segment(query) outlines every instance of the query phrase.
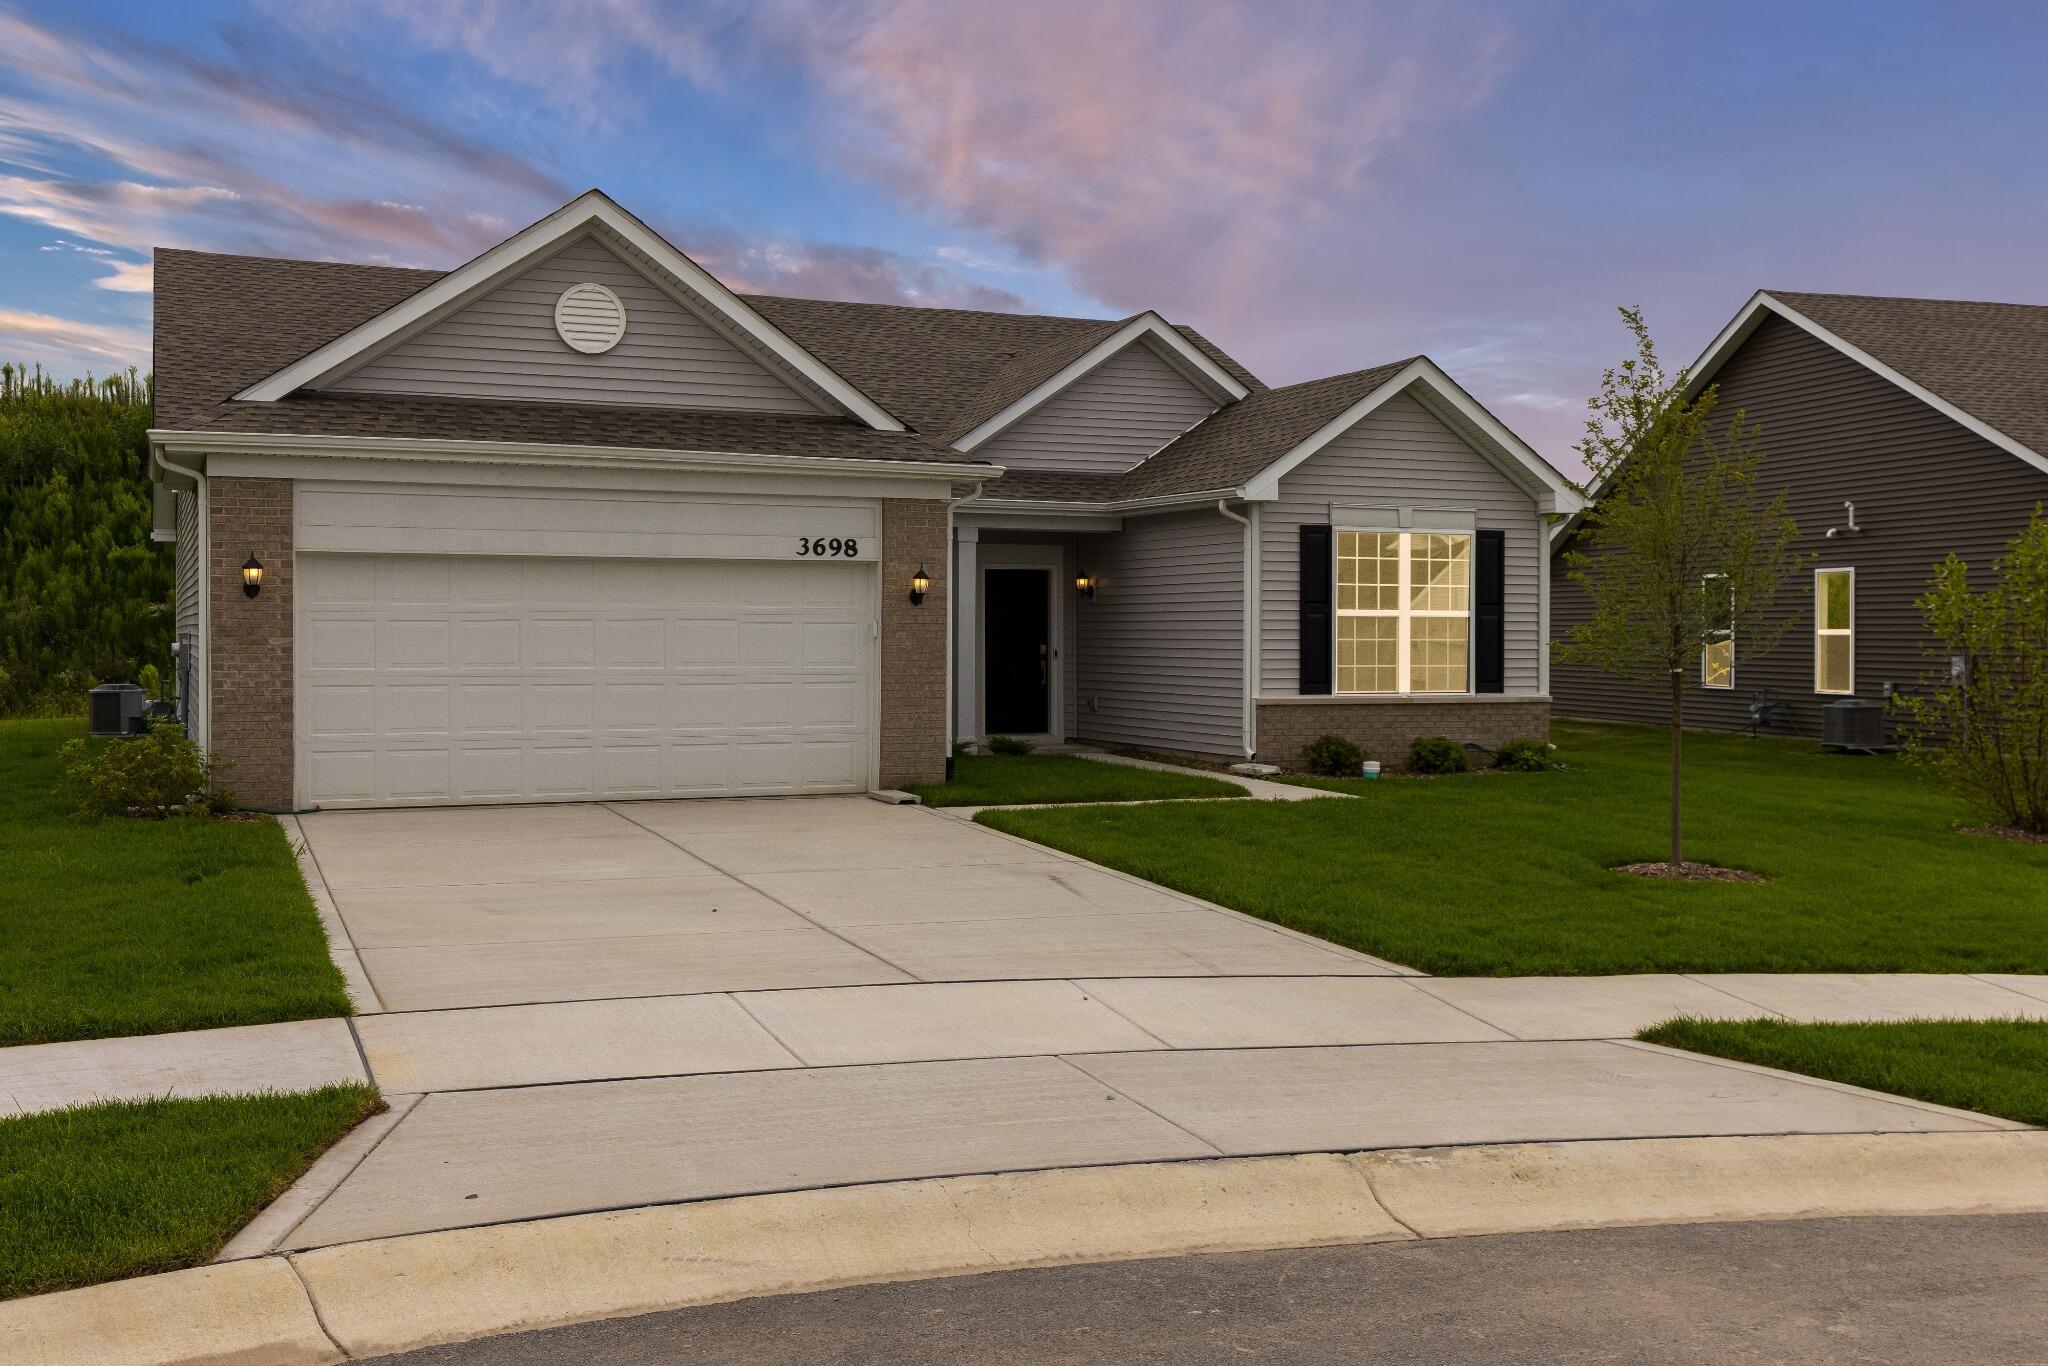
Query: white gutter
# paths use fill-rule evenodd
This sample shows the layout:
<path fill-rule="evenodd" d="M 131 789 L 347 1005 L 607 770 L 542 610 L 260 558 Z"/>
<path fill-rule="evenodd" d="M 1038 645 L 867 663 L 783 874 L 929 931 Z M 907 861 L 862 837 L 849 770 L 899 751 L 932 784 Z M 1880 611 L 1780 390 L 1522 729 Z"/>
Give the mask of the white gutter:
<path fill-rule="evenodd" d="M 1243 540 L 1244 591 L 1242 610 L 1243 629 L 1242 644 L 1243 670 L 1241 737 L 1245 755 L 1248 759 L 1256 754 L 1256 714 L 1254 702 L 1255 636 L 1254 611 L 1257 587 L 1254 560 L 1255 543 L 1253 523 L 1248 517 L 1232 511 L 1226 498 L 1219 498 L 1216 503 L 1217 512 L 1244 527 Z"/>
<path fill-rule="evenodd" d="M 1100 515 L 1135 515 L 1205 507 L 1225 499 L 1243 499 L 1243 491 L 1237 487 L 1096 503 L 1062 500 L 1030 500 L 995 497 L 980 500 L 983 506 L 1001 511 L 1053 515 L 1085 516 Z"/>
<path fill-rule="evenodd" d="M 772 472 L 845 474 L 860 477 L 941 477 L 957 480 L 989 480 L 1003 473 L 1003 467 L 983 463 L 776 455 L 739 451 L 702 451 L 591 445 L 292 434 L 262 434 L 152 429 L 147 436 L 161 450 L 202 455 L 244 452 L 357 459 L 413 458 L 462 463 L 680 469 L 719 473 Z"/>

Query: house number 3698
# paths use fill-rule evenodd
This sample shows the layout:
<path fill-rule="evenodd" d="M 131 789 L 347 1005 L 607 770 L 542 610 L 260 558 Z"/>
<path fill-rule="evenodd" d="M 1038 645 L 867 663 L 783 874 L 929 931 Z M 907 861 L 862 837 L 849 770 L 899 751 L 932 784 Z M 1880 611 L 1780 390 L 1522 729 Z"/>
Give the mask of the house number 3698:
<path fill-rule="evenodd" d="M 798 553 L 800 557 L 834 557 L 853 558 L 859 555 L 857 538 L 844 538 L 800 537 Z"/>

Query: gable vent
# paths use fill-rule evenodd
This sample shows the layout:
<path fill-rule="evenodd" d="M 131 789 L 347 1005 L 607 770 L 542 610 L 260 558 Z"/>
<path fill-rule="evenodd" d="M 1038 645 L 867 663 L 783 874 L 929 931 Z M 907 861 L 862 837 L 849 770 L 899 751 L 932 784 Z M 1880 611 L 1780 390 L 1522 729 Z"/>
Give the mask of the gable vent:
<path fill-rule="evenodd" d="M 626 317 L 623 304 L 612 290 L 600 283 L 586 282 L 571 286 L 558 299 L 554 313 L 556 330 L 566 344 L 580 353 L 596 355 L 609 351 L 621 341 L 626 332 Z"/>

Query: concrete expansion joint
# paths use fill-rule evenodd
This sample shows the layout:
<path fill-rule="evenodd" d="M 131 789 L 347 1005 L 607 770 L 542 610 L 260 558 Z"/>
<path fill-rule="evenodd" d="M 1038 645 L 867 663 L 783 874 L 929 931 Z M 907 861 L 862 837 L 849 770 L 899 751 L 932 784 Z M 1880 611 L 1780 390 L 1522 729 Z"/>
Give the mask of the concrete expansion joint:
<path fill-rule="evenodd" d="M 1216 1253 L 1653 1224 L 2048 1212 L 2048 1131 L 2005 1131 L 1638 1139 L 1187 1160 L 922 1179 L 643 1207 L 345 1243 L 0 1303 L 0 1359 L 50 1366 L 155 1366 L 232 1360 L 245 1366 L 319 1366 L 491 1335 L 764 1296 L 1031 1267 Z"/>

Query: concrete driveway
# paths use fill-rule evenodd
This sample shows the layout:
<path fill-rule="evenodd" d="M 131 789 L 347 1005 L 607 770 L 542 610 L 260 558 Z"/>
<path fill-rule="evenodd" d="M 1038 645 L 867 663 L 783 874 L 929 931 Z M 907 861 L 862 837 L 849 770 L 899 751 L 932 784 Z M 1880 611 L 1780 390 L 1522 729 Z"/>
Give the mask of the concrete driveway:
<path fill-rule="evenodd" d="M 909 1178 L 1260 1154 L 1580 1139 L 2008 1128 L 1998 1120 L 1634 1043 L 1607 1020 L 1660 1007 L 1607 998 L 1569 1012 L 1442 983 L 926 809 L 832 798 L 318 814 L 300 822 L 319 876 L 377 998 L 353 1021 L 366 1061 L 394 1111 L 366 1126 L 231 1246 L 233 1256 L 595 1210 Z M 1759 1014 L 1739 998 L 1686 979 L 1638 981 L 1700 1013 Z"/>

